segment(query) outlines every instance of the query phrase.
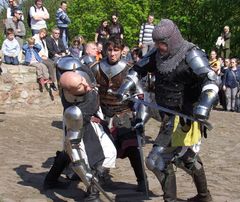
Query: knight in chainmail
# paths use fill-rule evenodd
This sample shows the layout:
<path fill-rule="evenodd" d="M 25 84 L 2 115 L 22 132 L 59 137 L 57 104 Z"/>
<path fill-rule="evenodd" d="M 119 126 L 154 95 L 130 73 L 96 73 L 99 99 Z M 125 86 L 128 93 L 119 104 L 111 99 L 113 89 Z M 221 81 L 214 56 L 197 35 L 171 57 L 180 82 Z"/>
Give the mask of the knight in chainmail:
<path fill-rule="evenodd" d="M 216 81 L 216 76 L 209 66 L 207 58 L 204 52 L 194 44 L 184 40 L 177 26 L 170 19 L 163 19 L 154 29 L 152 35 L 156 47 L 148 53 L 135 65 L 122 86 L 118 90 L 119 97 L 124 98 L 127 92 L 135 86 L 138 80 L 145 76 L 149 72 L 155 74 L 155 96 L 157 104 L 164 107 L 190 116 L 194 116 L 197 120 L 207 120 L 213 103 L 216 99 L 218 91 L 218 87 Z M 151 151 L 146 159 L 146 165 L 156 176 L 162 187 L 164 202 L 177 202 L 176 189 L 176 179 L 173 165 L 181 168 L 191 175 L 196 186 L 198 194 L 187 200 L 193 202 L 211 202 L 212 198 L 207 186 L 207 182 L 202 162 L 199 156 L 200 145 L 202 134 L 206 134 L 206 128 L 198 122 L 193 122 L 188 119 L 167 113 L 160 112 L 162 123 L 157 137 Z"/>

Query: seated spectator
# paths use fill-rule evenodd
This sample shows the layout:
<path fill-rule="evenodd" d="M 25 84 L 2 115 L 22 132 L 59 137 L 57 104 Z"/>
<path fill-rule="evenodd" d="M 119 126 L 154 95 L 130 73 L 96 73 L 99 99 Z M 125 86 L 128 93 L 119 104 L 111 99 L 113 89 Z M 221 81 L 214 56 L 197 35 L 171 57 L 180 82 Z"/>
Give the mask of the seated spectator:
<path fill-rule="evenodd" d="M 100 42 L 99 42 L 95 45 L 97 45 L 97 51 L 96 60 L 99 61 L 102 59 L 104 54 L 103 53 L 103 44 Z"/>
<path fill-rule="evenodd" d="M 133 61 L 130 50 L 128 46 L 124 46 L 124 49 L 123 47 L 121 58 L 125 60 L 130 64 L 134 63 L 133 62 Z"/>
<path fill-rule="evenodd" d="M 47 31 L 46 28 L 43 28 L 39 30 L 39 33 L 34 35 L 33 38 L 35 39 L 35 43 L 40 45 L 41 46 L 41 50 L 40 50 L 39 54 L 42 59 L 42 63 L 46 65 L 48 69 L 50 76 L 50 78 L 52 82 L 50 85 L 50 86 L 55 92 L 57 89 L 55 84 L 56 80 L 56 68 L 54 63 L 50 58 L 49 60 L 49 55 L 47 47 L 46 42 Z"/>
<path fill-rule="evenodd" d="M 67 54 L 66 49 L 61 38 L 60 37 L 60 32 L 59 28 L 55 28 L 52 30 L 52 34 L 46 38 L 46 42 L 49 53 L 49 58 L 56 62 L 59 58 L 66 55 Z"/>
<path fill-rule="evenodd" d="M 69 49 L 70 55 L 74 57 L 79 58 L 82 56 L 83 49 L 83 45 L 82 47 L 79 37 L 75 37 L 72 43 L 72 44 Z"/>
<path fill-rule="evenodd" d="M 95 64 L 96 60 L 97 52 L 97 46 L 95 42 L 88 42 L 86 45 L 85 49 L 85 53 L 80 59 L 81 62 L 86 65 L 90 67 L 94 64 Z"/>
<path fill-rule="evenodd" d="M 21 10 L 17 9 L 15 9 L 12 18 L 8 18 L 5 23 L 5 27 L 6 29 L 11 28 L 14 30 L 15 37 L 18 42 L 19 42 L 20 48 L 22 48 L 23 42 L 23 38 L 26 34 L 26 31 L 25 26 L 21 19 L 23 12 Z"/>
<path fill-rule="evenodd" d="M 41 28 L 47 28 L 46 21 L 47 20 L 48 20 L 50 16 L 47 9 L 44 7 L 43 6 L 43 1 L 41 0 L 35 0 L 35 5 L 30 7 L 29 13 L 30 17 L 30 22 L 32 33 L 33 36 L 38 33 Z"/>
<path fill-rule="evenodd" d="M 48 69 L 46 65 L 42 63 L 42 59 L 39 54 L 41 47 L 39 44 L 35 44 L 35 39 L 31 37 L 31 38 L 27 39 L 28 43 L 23 45 L 23 52 L 25 55 L 25 63 L 26 65 L 30 65 L 36 67 L 37 79 L 41 87 L 41 91 L 42 91 L 44 86 L 48 83 L 52 83 L 49 79 L 49 74 Z"/>
<path fill-rule="evenodd" d="M 15 38 L 14 31 L 12 28 L 8 28 L 6 31 L 6 36 L 7 38 L 3 41 L 2 48 L 2 52 L 4 56 L 4 60 L 6 64 L 10 64 L 17 65 L 19 64 L 18 56 L 20 52 L 20 46 L 18 42 Z"/>

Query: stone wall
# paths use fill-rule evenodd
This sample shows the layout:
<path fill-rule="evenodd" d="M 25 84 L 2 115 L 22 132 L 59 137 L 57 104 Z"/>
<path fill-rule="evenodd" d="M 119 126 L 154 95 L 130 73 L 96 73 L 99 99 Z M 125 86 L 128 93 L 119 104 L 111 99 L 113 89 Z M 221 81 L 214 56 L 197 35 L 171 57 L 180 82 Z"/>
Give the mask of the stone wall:
<path fill-rule="evenodd" d="M 39 85 L 37 82 L 36 71 L 35 67 L 20 65 L 12 65 L 2 64 L 1 67 L 3 72 L 0 76 L 0 109 L 13 109 L 33 107 L 34 108 L 40 108 L 45 106 L 56 105 L 60 104 L 60 100 L 57 92 L 52 91 L 52 95 L 48 90 L 44 88 L 42 93 L 39 89 Z"/>

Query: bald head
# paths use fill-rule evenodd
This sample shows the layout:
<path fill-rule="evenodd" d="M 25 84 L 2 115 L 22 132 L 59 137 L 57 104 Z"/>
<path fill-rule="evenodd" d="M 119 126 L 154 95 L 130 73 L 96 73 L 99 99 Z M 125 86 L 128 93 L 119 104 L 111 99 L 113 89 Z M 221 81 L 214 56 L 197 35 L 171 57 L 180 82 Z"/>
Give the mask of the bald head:
<path fill-rule="evenodd" d="M 97 53 L 97 46 L 95 42 L 91 42 L 87 43 L 85 48 L 86 52 L 87 55 L 90 56 L 96 57 Z"/>
<path fill-rule="evenodd" d="M 81 95 L 85 94 L 91 90 L 91 88 L 84 77 L 75 72 L 66 72 L 62 74 L 60 78 L 60 86 L 65 90 L 69 92 L 70 94 L 75 95 Z"/>

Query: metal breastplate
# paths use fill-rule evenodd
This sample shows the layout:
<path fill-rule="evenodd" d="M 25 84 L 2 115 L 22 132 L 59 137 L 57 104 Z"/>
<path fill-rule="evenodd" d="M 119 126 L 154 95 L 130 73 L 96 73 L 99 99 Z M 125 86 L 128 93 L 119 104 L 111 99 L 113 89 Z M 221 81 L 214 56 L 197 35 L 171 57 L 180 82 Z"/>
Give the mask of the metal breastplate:
<path fill-rule="evenodd" d="M 125 61 L 121 60 L 117 63 L 113 65 L 108 64 L 107 60 L 105 58 L 104 60 L 100 62 L 99 67 L 100 67 L 98 72 L 96 76 L 96 79 L 99 86 L 99 90 L 101 106 L 105 114 L 110 112 L 113 114 L 122 112 L 125 110 L 129 109 L 129 104 L 128 102 L 124 102 L 124 103 L 118 100 L 116 96 L 110 93 L 109 94 L 109 90 L 116 92 L 119 87 L 120 87 L 128 72 L 128 67 Z"/>

